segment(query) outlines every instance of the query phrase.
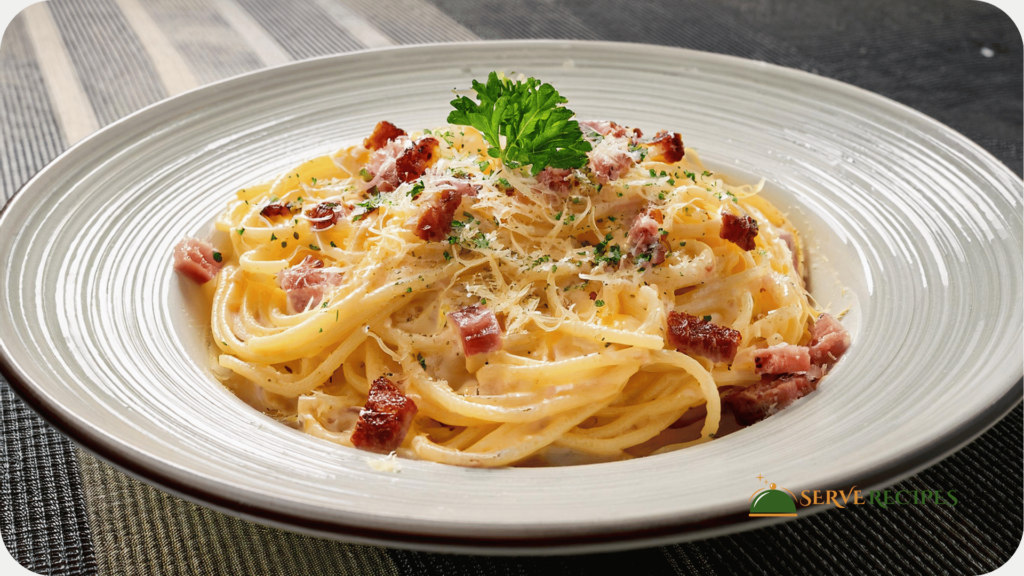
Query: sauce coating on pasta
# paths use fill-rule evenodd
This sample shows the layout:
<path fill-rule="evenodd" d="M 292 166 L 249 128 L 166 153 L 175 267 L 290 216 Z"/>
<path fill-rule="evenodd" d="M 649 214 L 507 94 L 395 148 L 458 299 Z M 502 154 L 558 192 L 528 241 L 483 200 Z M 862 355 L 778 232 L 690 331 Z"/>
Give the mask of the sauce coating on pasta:
<path fill-rule="evenodd" d="M 271 180 L 237 192 L 217 221 L 217 266 L 211 335 L 224 381 L 251 404 L 308 433 L 339 444 L 463 466 L 541 465 L 619 460 L 669 451 L 719 438 L 724 431 L 765 418 L 813 390 L 850 344 L 842 324 L 815 308 L 805 288 L 802 238 L 783 214 L 760 195 L 761 184 L 736 184 L 707 169 L 677 133 L 662 131 L 645 141 L 640 130 L 607 121 L 579 122 L 586 144 L 585 166 L 532 171 L 496 158 L 485 135 L 471 126 L 451 125 L 418 132 L 383 121 L 363 142 L 305 162 Z"/>

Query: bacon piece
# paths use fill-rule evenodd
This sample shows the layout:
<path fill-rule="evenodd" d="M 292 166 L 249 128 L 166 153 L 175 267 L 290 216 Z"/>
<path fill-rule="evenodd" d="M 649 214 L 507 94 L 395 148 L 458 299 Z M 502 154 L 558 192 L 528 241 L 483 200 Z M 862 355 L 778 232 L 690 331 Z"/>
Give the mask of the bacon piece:
<path fill-rule="evenodd" d="M 417 141 L 412 148 L 408 148 L 396 159 L 396 169 L 398 178 L 402 182 L 410 182 L 422 176 L 428 167 L 435 159 L 439 141 L 432 137 L 424 137 Z"/>
<path fill-rule="evenodd" d="M 720 237 L 735 244 L 745 251 L 749 251 L 755 249 L 755 243 L 754 239 L 758 234 L 758 224 L 756 220 L 748 216 L 739 217 L 727 212 L 722 214 L 722 225 L 720 231 Z"/>
<path fill-rule="evenodd" d="M 787 407 L 796 400 L 815 390 L 821 375 L 821 370 L 813 370 L 805 374 L 790 374 L 779 376 L 764 375 L 761 381 L 744 389 L 737 390 L 722 398 L 723 402 L 731 407 L 738 422 L 743 425 L 751 425 Z"/>
<path fill-rule="evenodd" d="M 668 318 L 668 340 L 677 350 L 690 355 L 700 355 L 714 362 L 731 361 L 735 357 L 741 338 L 741 333 L 730 328 L 717 325 L 689 314 L 671 311 Z"/>
<path fill-rule="evenodd" d="M 462 341 L 463 350 L 466 356 L 496 351 L 502 349 L 502 332 L 494 313 L 486 307 L 479 305 L 472 305 L 457 311 L 447 313 L 449 320 L 456 326 Z"/>
<path fill-rule="evenodd" d="M 805 372 L 811 368 L 811 357 L 808 347 L 792 345 L 783 343 L 754 352 L 755 372 L 759 374 L 779 374 Z"/>
<path fill-rule="evenodd" d="M 277 276 L 277 283 L 286 292 L 290 308 L 297 313 L 319 305 L 324 297 L 325 292 L 342 283 L 342 277 L 340 273 L 320 270 L 324 265 L 322 261 L 312 256 L 307 256 L 299 265 L 280 271 Z"/>
<path fill-rule="evenodd" d="M 559 194 L 567 194 L 575 184 L 575 179 L 572 177 L 573 171 L 569 169 L 564 169 L 548 167 L 537 174 L 537 181 L 551 190 Z"/>
<path fill-rule="evenodd" d="M 290 216 L 291 212 L 288 206 L 280 203 L 270 203 L 261 210 L 261 216 L 269 218 L 280 216 Z"/>
<path fill-rule="evenodd" d="M 653 266 L 664 262 L 667 249 L 661 242 L 661 234 L 658 224 L 664 220 L 659 209 L 655 208 L 649 208 L 634 219 L 627 236 L 627 249 L 637 262 L 641 256 L 647 256 Z"/>
<path fill-rule="evenodd" d="M 826 313 L 820 316 L 811 329 L 810 356 L 813 363 L 817 365 L 828 366 L 835 364 L 848 348 L 851 342 L 849 334 L 838 320 Z"/>
<path fill-rule="evenodd" d="M 351 440 L 354 446 L 363 450 L 385 454 L 394 451 L 401 445 L 418 410 L 414 401 L 399 390 L 388 378 L 382 376 L 373 381 L 366 401 L 351 436 Z"/>
<path fill-rule="evenodd" d="M 327 202 L 321 202 L 314 208 L 306 213 L 306 217 L 310 222 L 311 228 L 316 231 L 323 231 L 332 227 L 336 224 L 338 217 L 336 210 L 338 204 Z"/>
<path fill-rule="evenodd" d="M 587 130 L 594 132 L 606 137 L 620 138 L 629 135 L 631 140 L 634 145 L 638 143 L 643 134 L 641 130 L 637 128 L 628 128 L 620 125 L 612 121 L 590 120 L 578 121 L 585 138 L 591 141 L 595 140 Z"/>
<path fill-rule="evenodd" d="M 660 162 L 669 163 L 676 163 L 684 157 L 685 151 L 680 134 L 672 132 L 659 131 L 651 142 L 646 145 L 649 151 L 649 155 L 648 159 Z"/>
<path fill-rule="evenodd" d="M 384 147 L 387 143 L 396 139 L 401 136 L 407 136 L 406 132 L 388 121 L 379 121 L 370 136 L 364 140 L 363 146 L 370 150 L 376 150 Z"/>
<path fill-rule="evenodd" d="M 174 269 L 198 284 L 204 284 L 216 276 L 221 267 L 214 254 L 219 255 L 210 243 L 192 238 L 185 238 L 176 245 L 173 252 L 174 264 Z"/>
<path fill-rule="evenodd" d="M 462 200 L 462 195 L 458 188 L 441 190 L 439 194 L 432 199 L 422 213 L 416 225 L 416 235 L 426 241 L 439 241 L 444 239 L 450 230 L 454 216 Z"/>
<path fill-rule="evenodd" d="M 623 146 L 613 145 L 624 141 L 615 141 L 605 140 L 588 153 L 589 161 L 589 167 L 600 184 L 606 184 L 619 179 L 623 172 L 629 169 L 636 161 L 632 154 Z"/>

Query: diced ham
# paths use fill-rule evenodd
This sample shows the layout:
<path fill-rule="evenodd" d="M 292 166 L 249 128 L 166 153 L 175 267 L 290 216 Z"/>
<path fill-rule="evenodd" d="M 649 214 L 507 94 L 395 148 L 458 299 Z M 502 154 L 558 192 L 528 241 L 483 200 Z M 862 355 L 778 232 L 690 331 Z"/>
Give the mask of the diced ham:
<path fill-rule="evenodd" d="M 758 235 L 758 224 L 756 220 L 748 216 L 736 216 L 727 212 L 722 214 L 722 224 L 719 236 L 722 238 L 735 244 L 745 251 L 753 250 L 756 247 L 754 238 Z"/>
<path fill-rule="evenodd" d="M 396 450 L 402 443 L 418 410 L 414 401 L 399 390 L 388 378 L 382 376 L 373 381 L 366 403 L 361 411 L 351 437 L 352 445 L 363 450 L 386 454 Z"/>
<path fill-rule="evenodd" d="M 366 167 L 372 177 L 366 184 L 367 188 L 377 187 L 380 192 L 390 192 L 404 182 L 410 182 L 421 177 L 436 158 L 439 141 L 432 137 L 424 137 L 409 146 L 409 138 L 400 136 L 373 152 Z"/>
<path fill-rule="evenodd" d="M 283 216 L 290 216 L 291 214 L 289 207 L 281 203 L 270 203 L 261 210 L 261 216 L 268 218 Z"/>
<path fill-rule="evenodd" d="M 787 407 L 794 401 L 815 390 L 821 378 L 850 346 L 850 335 L 835 318 L 828 314 L 822 314 L 811 329 L 812 340 L 809 347 L 804 347 L 782 344 L 755 352 L 755 371 L 762 375 L 762 380 L 758 383 L 723 397 L 723 401 L 730 406 L 741 424 L 750 425 Z"/>
<path fill-rule="evenodd" d="M 813 363 L 818 365 L 829 366 L 835 364 L 848 348 L 851 342 L 849 334 L 838 320 L 829 314 L 823 313 L 817 320 L 811 329 L 810 356 Z"/>
<path fill-rule="evenodd" d="M 174 269 L 198 284 L 204 284 L 214 278 L 221 268 L 221 264 L 218 260 L 219 255 L 210 243 L 192 238 L 185 238 L 177 244 L 173 251 Z"/>
<path fill-rule="evenodd" d="M 370 150 L 376 150 L 384 147 L 387 143 L 407 134 L 406 132 L 388 121 L 379 121 L 370 136 L 364 140 L 363 146 Z"/>
<path fill-rule="evenodd" d="M 342 278 L 341 273 L 321 270 L 324 262 L 312 256 L 307 256 L 299 265 L 280 271 L 277 276 L 277 283 L 287 294 L 289 305 L 293 312 L 302 312 L 320 304 L 326 292 L 332 288 L 341 284 Z"/>
<path fill-rule="evenodd" d="M 669 163 L 673 163 L 677 162 L 683 158 L 685 151 L 680 134 L 672 132 L 659 131 L 647 146 L 649 153 L 648 159 L 660 162 Z"/>
<path fill-rule="evenodd" d="M 587 153 L 589 160 L 589 167 L 600 184 L 607 184 L 620 178 L 622 174 L 635 164 L 636 160 L 625 146 L 615 146 L 619 142 L 627 142 L 623 140 L 606 140 Z"/>
<path fill-rule="evenodd" d="M 732 361 L 736 354 L 741 338 L 740 332 L 730 328 L 717 325 L 689 314 L 671 311 L 668 318 L 668 342 L 678 350 L 686 354 L 702 356 L 714 362 Z"/>
<path fill-rule="evenodd" d="M 448 318 L 455 326 L 461 338 L 464 353 L 468 357 L 476 354 L 493 352 L 502 349 L 502 332 L 495 315 L 490 309 L 480 305 L 473 305 L 448 314 Z"/>
<path fill-rule="evenodd" d="M 553 191 L 562 195 L 566 194 L 571 190 L 575 183 L 575 179 L 572 177 L 573 171 L 569 169 L 564 169 L 548 167 L 537 174 L 536 178 L 538 182 Z"/>
<path fill-rule="evenodd" d="M 462 195 L 458 188 L 442 190 L 429 201 L 421 214 L 416 226 L 416 233 L 418 237 L 426 241 L 440 241 L 447 237 L 455 214 L 462 201 Z"/>
<path fill-rule="evenodd" d="M 324 231 L 334 226 L 338 219 L 337 204 L 328 202 L 321 202 L 314 208 L 306 213 L 306 217 L 310 222 L 311 228 L 316 231 Z"/>
<path fill-rule="evenodd" d="M 596 139 L 592 137 L 592 133 L 596 133 L 606 137 L 620 138 L 629 135 L 632 143 L 637 144 L 642 136 L 642 132 L 637 128 L 628 128 L 611 121 L 591 120 L 578 121 L 585 138 L 591 141 Z"/>
<path fill-rule="evenodd" d="M 473 184 L 468 178 L 443 178 L 434 184 L 440 188 L 451 187 L 463 197 L 476 197 L 478 192 L 483 188 L 478 184 Z"/>
<path fill-rule="evenodd" d="M 634 219 L 627 236 L 627 249 L 635 261 L 649 260 L 653 266 L 665 261 L 666 249 L 662 241 L 659 224 L 664 220 L 659 209 L 649 208 Z"/>
<path fill-rule="evenodd" d="M 750 425 L 776 413 L 790 405 L 796 400 L 815 390 L 821 375 L 820 369 L 803 374 L 789 374 L 780 376 L 764 375 L 761 381 L 744 389 L 734 391 L 723 398 L 723 402 L 731 407 L 738 422 L 743 425 Z"/>
<path fill-rule="evenodd" d="M 808 347 L 792 345 L 783 343 L 760 350 L 754 353 L 755 370 L 756 374 L 780 374 L 802 372 L 807 372 L 811 367 L 811 357 Z"/>
<path fill-rule="evenodd" d="M 369 158 L 366 169 L 372 176 L 365 185 L 367 189 L 375 187 L 384 192 L 394 190 L 401 182 L 397 173 L 397 160 L 405 151 L 411 140 L 403 136 L 393 140 L 389 140 L 384 146 L 373 151 Z"/>

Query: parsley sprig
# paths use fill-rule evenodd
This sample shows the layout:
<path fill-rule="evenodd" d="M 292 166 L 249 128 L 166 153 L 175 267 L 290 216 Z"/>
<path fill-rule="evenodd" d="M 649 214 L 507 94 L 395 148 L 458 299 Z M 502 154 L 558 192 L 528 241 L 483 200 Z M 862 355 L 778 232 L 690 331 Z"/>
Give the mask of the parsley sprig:
<path fill-rule="evenodd" d="M 523 81 L 514 81 L 491 71 L 486 84 L 473 80 L 473 87 L 476 92 L 479 103 L 464 95 L 450 102 L 455 109 L 446 120 L 452 124 L 471 126 L 481 131 L 490 146 L 487 152 L 490 157 L 499 158 L 506 167 L 513 168 L 529 165 L 534 176 L 546 167 L 569 169 L 585 167 L 588 161 L 586 154 L 592 147 L 584 138 L 577 121 L 571 119 L 575 113 L 561 105 L 568 102 L 552 86 L 531 77 Z M 505 136 L 505 146 L 501 147 L 501 136 Z"/>

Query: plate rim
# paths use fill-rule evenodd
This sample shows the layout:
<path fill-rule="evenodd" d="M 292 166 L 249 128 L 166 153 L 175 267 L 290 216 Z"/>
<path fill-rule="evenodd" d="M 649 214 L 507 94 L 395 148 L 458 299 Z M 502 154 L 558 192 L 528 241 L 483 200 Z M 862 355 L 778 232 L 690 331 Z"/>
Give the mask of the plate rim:
<path fill-rule="evenodd" d="M 460 535 L 439 535 L 397 529 L 368 528 L 358 525 L 359 513 L 354 513 L 352 522 L 320 521 L 283 512 L 271 507 L 234 500 L 214 491 L 187 483 L 196 473 L 165 463 L 163 468 L 146 463 L 151 458 L 79 419 L 51 399 L 25 373 L 11 355 L 6 343 L 0 338 L 0 371 L 15 393 L 38 414 L 77 445 L 129 475 L 185 499 L 231 515 L 296 532 L 355 542 L 415 549 L 464 553 L 515 554 L 531 553 L 558 554 L 618 550 L 711 537 L 780 523 L 779 519 L 752 519 L 741 513 L 727 513 L 700 520 L 670 522 L 653 527 L 621 531 L 593 526 L 568 535 L 539 534 L 535 537 L 485 538 Z M 774 74 L 787 75 L 842 90 L 860 100 L 877 103 L 910 115 L 949 135 L 955 135 L 959 143 L 990 160 L 1006 175 L 1021 181 L 1002 161 L 962 133 L 911 107 L 871 91 L 841 81 L 781 65 L 731 55 L 677 47 L 626 42 L 575 40 L 525 39 L 416 44 L 367 49 L 295 61 L 239 74 L 154 102 L 107 125 L 65 149 L 27 180 L 0 210 L 1 229 L 12 207 L 25 201 L 23 192 L 70 154 L 88 146 L 95 139 L 199 92 L 215 92 L 225 85 L 263 74 L 274 75 L 279 69 L 316 66 L 321 62 L 395 51 L 504 45 L 513 49 L 525 47 L 603 46 L 608 48 L 643 53 L 683 53 L 708 59 L 764 68 Z M 1024 399 L 1023 368 L 1016 370 L 1016 381 L 999 398 L 969 420 L 937 437 L 912 453 L 900 455 L 861 473 L 854 480 L 821 489 L 841 488 L 854 484 L 865 489 L 891 485 L 939 461 L 973 441 L 998 422 Z M 798 505 L 805 516 L 827 509 L 824 505 L 804 507 Z"/>

